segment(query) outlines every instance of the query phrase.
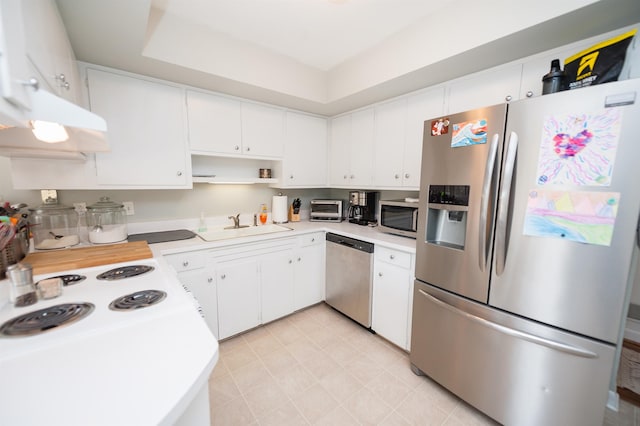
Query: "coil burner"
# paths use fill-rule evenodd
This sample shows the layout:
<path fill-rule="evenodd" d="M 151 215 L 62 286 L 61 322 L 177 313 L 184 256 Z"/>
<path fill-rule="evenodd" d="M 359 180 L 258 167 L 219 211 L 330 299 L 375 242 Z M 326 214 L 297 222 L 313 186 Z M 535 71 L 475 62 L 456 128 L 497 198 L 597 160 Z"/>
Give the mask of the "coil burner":
<path fill-rule="evenodd" d="M 99 280 L 105 280 L 110 281 L 133 277 L 147 273 L 154 270 L 154 266 L 142 265 L 131 265 L 117 268 L 109 270 L 100 274 L 96 278 Z"/>
<path fill-rule="evenodd" d="M 158 290 L 144 290 L 123 296 L 111 302 L 109 308 L 116 311 L 126 311 L 149 307 L 160 302 L 166 298 L 166 292 Z"/>
<path fill-rule="evenodd" d="M 66 303 L 52 306 L 22 315 L 9 320 L 0 326 L 0 336 L 5 336 L 9 337 L 18 336 L 26 336 L 38 334 L 63 326 L 68 325 L 83 318 L 91 313 L 96 306 L 91 303 Z"/>

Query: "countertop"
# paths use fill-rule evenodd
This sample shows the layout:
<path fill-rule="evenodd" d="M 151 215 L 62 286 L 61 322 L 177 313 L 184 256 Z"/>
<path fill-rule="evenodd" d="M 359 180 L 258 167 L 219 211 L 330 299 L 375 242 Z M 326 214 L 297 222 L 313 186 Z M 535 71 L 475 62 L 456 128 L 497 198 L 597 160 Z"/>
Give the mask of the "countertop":
<path fill-rule="evenodd" d="M 332 232 L 395 249 L 415 254 L 415 239 L 384 233 L 376 227 L 356 225 L 345 221 L 338 223 L 312 222 L 303 220 L 299 222 L 289 222 L 280 224 L 292 230 L 260 235 L 222 240 L 214 242 L 207 242 L 197 236 L 190 239 L 171 242 L 153 244 L 149 245 L 155 257 L 159 256 L 190 251 L 220 248 L 241 244 L 296 236 L 314 232 Z"/>

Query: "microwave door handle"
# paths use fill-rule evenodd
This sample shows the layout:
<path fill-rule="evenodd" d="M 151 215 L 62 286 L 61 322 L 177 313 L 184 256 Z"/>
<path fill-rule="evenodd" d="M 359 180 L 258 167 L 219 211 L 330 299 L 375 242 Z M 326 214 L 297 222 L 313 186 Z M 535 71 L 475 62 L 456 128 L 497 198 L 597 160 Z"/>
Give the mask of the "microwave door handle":
<path fill-rule="evenodd" d="M 417 231 L 418 216 L 419 210 L 419 209 L 415 208 L 417 209 L 413 209 L 412 218 L 412 227 L 411 231 Z"/>
<path fill-rule="evenodd" d="M 479 263 L 480 271 L 485 272 L 488 255 L 488 244 L 489 246 L 487 227 L 489 212 L 489 208 L 493 208 L 493 204 L 490 199 L 493 176 L 498 149 L 499 135 L 494 133 L 487 158 L 485 172 L 482 189 L 481 199 L 479 231 Z"/>
<path fill-rule="evenodd" d="M 496 231 L 496 245 L 495 249 L 496 255 L 496 273 L 498 276 L 502 274 L 504 270 L 506 262 L 507 252 L 506 246 L 507 242 L 507 224 L 509 211 L 510 207 L 509 202 L 510 198 L 518 144 L 518 135 L 514 132 L 510 133 L 504 168 L 504 172 L 500 188 L 498 211 Z"/>

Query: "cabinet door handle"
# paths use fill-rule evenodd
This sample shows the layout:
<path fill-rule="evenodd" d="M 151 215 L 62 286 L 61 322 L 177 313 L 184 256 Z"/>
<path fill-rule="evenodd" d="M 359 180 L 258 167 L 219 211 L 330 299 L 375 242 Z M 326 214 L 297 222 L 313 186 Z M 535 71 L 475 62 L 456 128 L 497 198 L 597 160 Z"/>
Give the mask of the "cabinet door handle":
<path fill-rule="evenodd" d="M 346 175 L 344 175 L 343 178 L 346 179 L 349 177 Z"/>
<path fill-rule="evenodd" d="M 212 277 L 208 277 L 207 280 L 208 283 L 212 283 L 213 282 L 213 278 Z"/>
<path fill-rule="evenodd" d="M 292 175 L 291 174 L 289 178 L 292 179 L 295 177 Z"/>
<path fill-rule="evenodd" d="M 312 237 L 311 242 L 315 242 L 315 238 L 313 238 Z"/>
<path fill-rule="evenodd" d="M 182 171 L 178 171 L 177 174 L 177 176 L 180 176 L 178 177 L 182 176 Z"/>
<path fill-rule="evenodd" d="M 39 90 L 39 80 L 34 77 L 32 77 L 28 79 L 30 80 L 24 81 L 19 81 L 19 83 L 25 86 L 29 86 L 35 90 L 35 91 Z"/>
<path fill-rule="evenodd" d="M 527 91 L 526 96 L 527 97 L 529 98 L 533 96 L 533 92 L 531 91 Z"/>
<path fill-rule="evenodd" d="M 395 176 L 395 179 L 399 179 L 400 177 L 400 175 L 399 174 L 395 174 L 394 178 Z"/>
<path fill-rule="evenodd" d="M 407 180 L 410 176 L 410 174 L 408 173 L 407 174 L 406 172 L 405 177 Z"/>
<path fill-rule="evenodd" d="M 299 263 L 301 261 L 301 257 L 298 257 L 297 260 Z"/>
<path fill-rule="evenodd" d="M 508 102 L 512 100 L 512 96 L 511 95 L 507 95 L 505 98 L 506 101 Z"/>
<path fill-rule="evenodd" d="M 382 274 L 384 273 L 380 272 L 378 273 L 379 277 L 382 277 L 384 275 Z"/>
<path fill-rule="evenodd" d="M 250 151 L 250 147 L 247 147 L 246 150 L 248 153 Z"/>
<path fill-rule="evenodd" d="M 182 265 L 184 266 L 182 267 L 188 267 L 189 263 L 188 261 L 183 261 Z"/>
<path fill-rule="evenodd" d="M 350 179 L 354 179 L 355 177 L 356 176 L 352 174 L 351 176 L 350 174 Z"/>
<path fill-rule="evenodd" d="M 388 257 L 392 260 L 395 259 L 395 255 L 393 254 L 392 254 Z"/>
<path fill-rule="evenodd" d="M 237 144 L 234 148 L 234 150 L 238 151 L 240 149 L 238 145 Z"/>
<path fill-rule="evenodd" d="M 226 274 L 222 274 L 221 277 L 221 279 L 225 279 L 226 278 Z"/>
<path fill-rule="evenodd" d="M 293 260 L 291 259 L 289 259 L 288 263 L 291 264 L 292 264 Z"/>

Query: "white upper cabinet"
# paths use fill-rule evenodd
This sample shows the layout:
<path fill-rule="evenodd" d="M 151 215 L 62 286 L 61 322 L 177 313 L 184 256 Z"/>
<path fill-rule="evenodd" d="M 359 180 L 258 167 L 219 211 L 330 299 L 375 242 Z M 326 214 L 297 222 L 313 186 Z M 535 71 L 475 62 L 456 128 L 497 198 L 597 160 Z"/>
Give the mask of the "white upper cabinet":
<path fill-rule="evenodd" d="M 232 99 L 194 91 L 187 90 L 186 94 L 187 100 L 187 110 L 190 148 L 192 152 L 235 154 L 240 154 L 242 145 L 241 108 L 241 102 Z"/>
<path fill-rule="evenodd" d="M 80 90 L 79 85 L 79 75 L 74 54 L 67 36 L 65 28 L 54 0 L 20 0 L 22 4 L 27 55 L 40 78 L 50 91 L 74 103 L 78 103 Z"/>
<path fill-rule="evenodd" d="M 350 149 L 351 127 L 351 114 L 341 116 L 330 119 L 331 135 L 329 142 L 329 180 L 331 186 L 349 186 L 349 165 Z"/>
<path fill-rule="evenodd" d="M 406 136 L 403 165 L 403 187 L 418 190 L 420 186 L 420 179 L 424 126 L 425 120 L 432 119 L 442 115 L 444 111 L 445 89 L 441 86 L 410 96 L 407 100 L 407 121 Z"/>
<path fill-rule="evenodd" d="M 241 156 L 256 158 L 279 158 L 283 157 L 284 137 L 284 110 L 279 108 L 260 105 L 248 102 L 243 102 L 230 98 L 191 90 L 187 90 L 187 108 L 189 135 L 189 144 L 192 153 L 206 155 Z"/>
<path fill-rule="evenodd" d="M 94 69 L 87 69 L 91 110 L 103 117 L 107 122 L 111 153 L 96 153 L 96 170 L 98 184 L 117 187 L 144 188 L 191 188 L 191 168 L 186 140 L 184 94 L 181 88 L 132 77 Z"/>
<path fill-rule="evenodd" d="M 284 147 L 284 110 L 277 108 L 264 106 L 252 103 L 242 102 L 242 148 L 244 154 L 259 157 L 269 157 L 282 158 Z"/>
<path fill-rule="evenodd" d="M 374 120 L 374 108 L 369 108 L 352 113 L 351 127 L 350 154 L 350 176 L 350 185 L 357 187 L 370 187 L 373 183 L 373 142 Z"/>
<path fill-rule="evenodd" d="M 450 114 L 507 102 L 518 99 L 519 95 L 522 70 L 522 63 L 516 63 L 494 68 L 452 81 L 448 86 L 449 88 L 447 113 Z"/>
<path fill-rule="evenodd" d="M 406 138 L 407 110 L 407 100 L 403 98 L 395 101 L 379 105 L 375 107 L 374 161 L 374 184 L 378 187 L 402 187 L 404 171 L 403 162 Z"/>
<path fill-rule="evenodd" d="M 439 87 L 377 106 L 375 118 L 375 141 L 374 186 L 382 188 L 398 188 L 418 190 L 420 183 L 420 174 L 424 121 L 442 114 L 444 102 L 444 87 Z"/>
<path fill-rule="evenodd" d="M 285 118 L 284 156 L 279 169 L 278 176 L 280 180 L 278 187 L 322 187 L 327 185 L 327 119 L 294 112 L 286 111 Z"/>

